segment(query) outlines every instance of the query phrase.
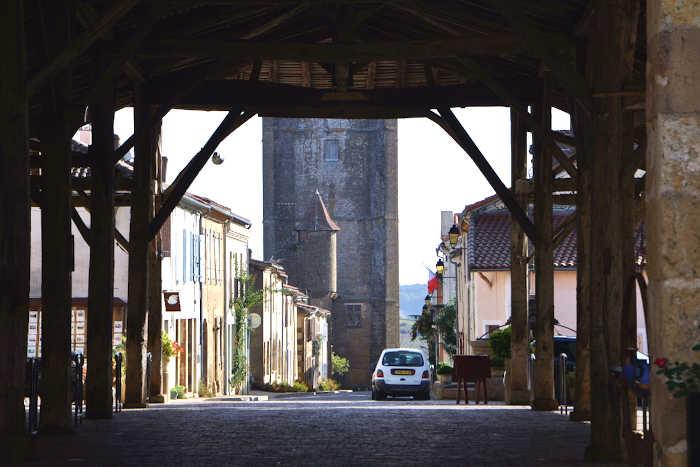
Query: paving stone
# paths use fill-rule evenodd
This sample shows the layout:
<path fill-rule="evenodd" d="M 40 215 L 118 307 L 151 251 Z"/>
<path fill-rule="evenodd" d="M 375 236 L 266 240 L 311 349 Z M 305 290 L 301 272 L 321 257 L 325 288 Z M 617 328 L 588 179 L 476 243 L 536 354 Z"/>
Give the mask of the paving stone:
<path fill-rule="evenodd" d="M 178 466 L 203 465 L 402 465 L 475 465 L 523 466 L 532 465 L 567 466 L 580 464 L 589 435 L 589 424 L 571 422 L 561 414 L 532 412 L 529 408 L 500 405 L 456 405 L 453 401 L 370 400 L 369 393 L 344 393 L 256 402 L 193 400 L 155 406 L 147 409 L 124 411 L 112 420 L 85 420 L 74 435 L 42 436 L 37 439 L 32 465 L 140 465 Z"/>

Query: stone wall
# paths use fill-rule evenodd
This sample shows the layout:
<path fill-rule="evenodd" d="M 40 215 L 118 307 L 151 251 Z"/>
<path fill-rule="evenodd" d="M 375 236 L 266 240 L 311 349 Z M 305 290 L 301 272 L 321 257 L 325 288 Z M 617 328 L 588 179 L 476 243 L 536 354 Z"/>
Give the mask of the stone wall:
<path fill-rule="evenodd" d="M 700 77 L 700 1 L 647 1 L 647 137 L 648 141 L 646 189 L 647 205 L 650 324 L 650 351 L 653 357 L 665 357 L 672 361 L 700 362 L 699 354 L 689 350 L 700 338 L 700 197 Z M 687 448 L 684 399 L 674 399 L 667 390 L 661 377 L 654 374 L 652 381 L 652 428 L 655 440 L 655 466 L 686 466 Z"/>
<path fill-rule="evenodd" d="M 331 341 L 334 351 L 350 359 L 351 369 L 346 378 L 347 385 L 368 386 L 371 372 L 381 350 L 387 346 L 399 346 L 397 163 L 396 120 L 288 119 L 264 118 L 263 123 L 264 222 L 264 257 L 279 259 L 289 274 L 290 283 L 304 290 L 310 287 L 304 273 L 304 264 L 311 261 L 321 270 L 327 270 L 330 259 L 297 254 L 299 246 L 298 232 L 316 200 L 314 193 L 318 190 L 331 216 L 341 229 L 337 234 L 337 298 L 332 305 Z"/>

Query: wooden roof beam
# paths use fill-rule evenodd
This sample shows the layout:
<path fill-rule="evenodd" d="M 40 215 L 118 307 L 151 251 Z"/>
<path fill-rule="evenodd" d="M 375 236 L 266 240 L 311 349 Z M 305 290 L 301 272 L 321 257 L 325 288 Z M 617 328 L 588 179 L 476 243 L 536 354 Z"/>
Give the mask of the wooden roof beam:
<path fill-rule="evenodd" d="M 250 61 L 255 59 L 276 60 L 291 60 L 334 63 L 353 62 L 369 62 L 375 60 L 422 60 L 442 58 L 450 58 L 473 55 L 480 56 L 512 54 L 520 50 L 521 45 L 511 36 L 499 37 L 465 37 L 427 41 L 398 41 L 352 44 L 280 42 L 251 42 L 247 41 L 227 42 L 203 39 L 166 39 L 154 41 L 144 44 L 141 54 L 148 57 L 224 57 Z"/>
<path fill-rule="evenodd" d="M 117 57 L 112 60 L 108 68 L 98 80 L 98 84 L 93 87 L 93 91 L 101 88 L 105 81 L 109 81 L 111 77 L 115 76 L 118 69 L 122 68 L 129 78 L 135 81 L 142 82 L 145 80 L 143 71 L 140 66 L 131 60 L 131 58 L 135 52 L 137 47 L 141 43 L 151 30 L 156 21 L 156 15 L 148 14 L 142 16 L 135 28 L 136 32 L 131 35 L 119 52 Z M 94 6 L 88 3 L 83 3 L 79 8 L 81 15 L 78 15 L 79 19 L 84 18 L 81 22 L 86 29 L 95 27 L 99 20 L 99 15 Z"/>
<path fill-rule="evenodd" d="M 575 47 L 570 38 L 562 34 L 555 34 L 553 38 L 545 34 L 523 15 L 518 8 L 514 8 L 511 2 L 504 0 L 489 0 L 508 22 L 512 29 L 523 42 L 528 52 L 543 61 L 544 65 L 551 70 L 552 74 L 557 79 L 557 84 L 566 90 L 568 94 L 574 97 L 586 112 L 590 112 L 592 108 L 592 100 L 591 91 L 584 77 L 575 70 Z"/>
<path fill-rule="evenodd" d="M 423 109 L 443 105 L 452 107 L 467 106 L 490 106 L 503 105 L 503 100 L 482 83 L 473 83 L 469 85 L 456 85 L 399 89 L 393 88 L 380 88 L 373 90 L 359 90 L 343 93 L 265 82 L 250 82 L 246 80 L 220 80 L 208 82 L 198 87 L 189 94 L 181 96 L 173 105 L 178 108 L 193 109 L 226 110 L 235 105 L 263 114 L 279 112 L 283 113 L 285 109 L 295 110 L 289 116 L 295 115 L 296 110 L 316 108 L 325 115 L 331 113 L 323 111 L 346 106 L 346 110 L 356 109 L 385 107 L 384 115 L 388 115 L 387 110 L 412 108 L 418 111 L 412 116 L 423 116 Z M 166 80 L 149 83 L 146 97 L 150 104 L 159 104 L 168 98 L 171 93 L 170 85 Z M 530 94 L 534 82 L 520 80 L 507 83 L 513 94 L 523 101 L 529 101 L 537 97 Z"/>
<path fill-rule="evenodd" d="M 498 96 L 503 99 L 504 103 L 518 111 L 521 117 L 528 128 L 542 137 L 552 154 L 562 167 L 564 168 L 571 178 L 575 179 L 577 175 L 577 170 L 570 159 L 564 153 L 553 138 L 551 128 L 544 128 L 537 122 L 527 110 L 527 108 L 506 86 L 502 84 L 480 65 L 474 60 L 467 58 L 461 58 L 458 62 L 466 69 L 465 73 L 476 73 L 479 79 Z"/>
<path fill-rule="evenodd" d="M 94 26 L 84 32 L 60 53 L 56 55 L 40 70 L 33 74 L 27 85 L 27 95 L 35 94 L 38 90 L 55 71 L 66 66 L 83 53 L 97 40 L 109 32 L 116 24 L 121 19 L 131 11 L 142 0 L 121 0 L 116 3 Z"/>
<path fill-rule="evenodd" d="M 272 18 L 243 35 L 242 34 L 241 39 L 247 40 L 255 38 L 260 36 L 276 28 L 287 21 L 308 8 L 308 2 L 304 2 L 291 9 L 286 11 L 279 15 Z"/>

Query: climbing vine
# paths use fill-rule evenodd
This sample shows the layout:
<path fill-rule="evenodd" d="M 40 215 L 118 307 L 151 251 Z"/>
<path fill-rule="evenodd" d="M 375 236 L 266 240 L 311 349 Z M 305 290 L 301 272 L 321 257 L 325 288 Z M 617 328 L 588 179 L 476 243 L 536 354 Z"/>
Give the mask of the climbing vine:
<path fill-rule="evenodd" d="M 262 302 L 264 297 L 264 290 L 256 288 L 254 282 L 254 276 L 250 275 L 242 275 L 238 277 L 242 284 L 242 289 L 240 294 L 237 298 L 230 300 L 230 305 L 234 314 L 234 336 L 235 340 L 232 359 L 232 365 L 231 376 L 229 383 L 233 389 L 239 388 L 245 380 L 247 372 L 246 357 L 246 335 L 248 328 L 248 317 L 250 308 Z"/>

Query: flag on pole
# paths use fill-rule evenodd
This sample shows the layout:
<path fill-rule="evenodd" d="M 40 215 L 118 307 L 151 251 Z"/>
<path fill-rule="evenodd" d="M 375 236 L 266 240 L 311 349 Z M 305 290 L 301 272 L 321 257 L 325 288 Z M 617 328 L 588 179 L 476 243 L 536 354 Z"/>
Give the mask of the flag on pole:
<path fill-rule="evenodd" d="M 429 275 L 428 284 L 427 282 L 428 295 L 432 295 L 434 291 L 438 288 L 439 282 L 437 275 L 434 273 L 429 269 L 428 268 Z"/>

